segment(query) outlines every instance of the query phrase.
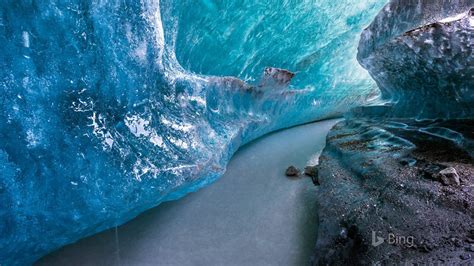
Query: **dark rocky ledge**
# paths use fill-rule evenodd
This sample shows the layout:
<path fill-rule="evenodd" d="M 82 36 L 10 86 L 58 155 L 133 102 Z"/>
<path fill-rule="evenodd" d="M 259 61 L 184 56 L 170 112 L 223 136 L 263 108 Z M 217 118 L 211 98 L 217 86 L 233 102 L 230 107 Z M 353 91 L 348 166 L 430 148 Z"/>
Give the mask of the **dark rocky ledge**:
<path fill-rule="evenodd" d="M 317 194 L 319 207 L 319 221 L 318 236 L 313 264 L 334 265 L 360 264 L 395 265 L 401 264 L 444 265 L 474 264 L 474 119 L 474 60 L 472 49 L 474 12 L 472 0 L 451 1 L 447 0 L 391 0 L 362 35 L 359 47 L 358 59 L 362 66 L 367 69 L 380 88 L 385 105 L 356 108 L 346 116 L 347 120 L 336 125 L 328 135 L 326 147 L 321 157 L 319 166 L 320 188 Z"/>
<path fill-rule="evenodd" d="M 409 263 L 446 264 L 473 263 L 474 256 L 474 120 L 430 121 L 399 120 L 355 119 L 338 123 L 327 136 L 327 145 L 320 159 L 319 169 L 321 185 L 318 192 L 319 226 L 318 239 L 313 260 L 313 265 L 328 264 L 372 264 L 377 263 L 390 264 Z M 451 167 L 455 169 L 461 184 L 442 182 L 444 177 L 440 172 Z M 385 239 L 383 243 L 374 246 L 381 238 Z"/>

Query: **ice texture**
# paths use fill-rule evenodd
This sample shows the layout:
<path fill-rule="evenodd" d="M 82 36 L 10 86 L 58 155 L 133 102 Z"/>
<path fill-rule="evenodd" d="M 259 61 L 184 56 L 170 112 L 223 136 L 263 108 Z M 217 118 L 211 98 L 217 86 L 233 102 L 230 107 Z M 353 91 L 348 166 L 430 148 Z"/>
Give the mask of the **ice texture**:
<path fill-rule="evenodd" d="M 317 207 L 315 203 L 315 197 L 319 188 L 313 185 L 311 178 L 286 178 L 285 173 L 285 166 L 290 162 L 302 169 L 306 165 L 314 165 L 324 147 L 327 133 L 338 120 L 326 120 L 300 126 L 270 134 L 261 138 L 239 150 L 231 159 L 223 176 L 210 186 L 177 201 L 167 202 L 143 214 L 122 226 L 97 234 L 67 246 L 39 260 L 37 266 L 90 265 L 175 265 L 184 266 L 207 265 L 270 265 L 297 266 L 310 264 L 318 227 Z"/>
<path fill-rule="evenodd" d="M 385 6 L 369 27 L 363 32 L 359 47 L 358 59 L 376 81 L 382 91 L 382 98 L 388 102 L 391 108 L 379 109 L 371 114 L 377 113 L 391 116 L 413 118 L 463 118 L 474 117 L 474 62 L 473 47 L 474 37 L 474 0 L 441 0 L 437 1 L 427 0 L 394 0 Z"/>
<path fill-rule="evenodd" d="M 52 250 L 86 236 L 123 223 L 163 201 L 176 199 L 211 183 L 223 173 L 230 157 L 241 145 L 269 132 L 294 125 L 338 115 L 354 106 L 376 100 L 378 95 L 376 85 L 356 62 L 357 37 L 386 1 L 380 0 L 358 1 L 354 0 L 294 1 L 264 1 L 82 0 L 45 1 L 6 0 L 0 3 L 0 198 L 0 265 L 31 263 Z"/>

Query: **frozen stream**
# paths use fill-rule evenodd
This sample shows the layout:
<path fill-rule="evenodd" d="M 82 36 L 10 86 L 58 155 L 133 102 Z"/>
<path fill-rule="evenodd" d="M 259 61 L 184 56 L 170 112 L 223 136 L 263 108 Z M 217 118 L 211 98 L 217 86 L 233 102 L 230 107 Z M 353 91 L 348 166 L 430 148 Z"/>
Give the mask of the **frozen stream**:
<path fill-rule="evenodd" d="M 122 226 L 93 236 L 63 248 L 40 260 L 39 265 L 289 265 L 307 265 L 315 242 L 317 226 L 317 214 L 315 208 L 314 195 L 317 190 L 309 178 L 289 179 L 284 176 L 285 167 L 293 164 L 302 170 L 306 164 L 316 163 L 324 145 L 327 132 L 338 120 L 329 120 L 297 127 L 272 134 L 246 145 L 238 151 L 228 165 L 228 169 L 224 176 L 212 185 L 177 201 L 164 203 Z"/>

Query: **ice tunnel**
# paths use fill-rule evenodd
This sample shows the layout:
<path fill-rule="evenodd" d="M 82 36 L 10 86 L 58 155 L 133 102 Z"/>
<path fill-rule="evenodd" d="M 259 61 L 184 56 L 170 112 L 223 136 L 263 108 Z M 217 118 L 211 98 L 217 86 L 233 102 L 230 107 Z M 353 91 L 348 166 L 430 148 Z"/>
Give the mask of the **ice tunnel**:
<path fill-rule="evenodd" d="M 469 10 L 472 0 L 459 0 L 455 10 L 446 1 L 436 6 L 420 0 L 420 8 L 433 8 L 433 12 L 412 12 L 411 5 L 405 10 L 401 1 L 371 0 L 236 1 L 114 0 L 78 0 L 56 1 L 7 0 L 0 3 L 0 86 L 2 90 L 0 97 L 0 264 L 31 263 L 51 251 L 81 238 L 123 223 L 164 201 L 174 200 L 210 184 L 222 175 L 230 158 L 240 146 L 272 131 L 331 117 L 339 117 L 353 107 L 395 101 L 401 112 L 418 101 L 403 101 L 422 98 L 434 106 L 440 101 L 428 87 L 449 77 L 461 81 L 462 85 L 446 97 L 449 110 L 457 110 L 453 115 L 472 110 L 472 67 L 462 65 L 457 73 L 436 72 L 425 85 L 410 81 L 419 74 L 404 66 L 423 64 L 408 57 L 397 60 L 398 43 L 408 43 L 411 50 L 419 41 L 431 46 L 413 50 L 421 57 L 425 54 L 444 53 L 436 48 L 448 38 L 460 44 L 458 49 L 467 49 L 472 17 L 443 24 L 426 33 L 424 28 L 393 39 L 408 29 L 422 26 L 436 18 L 455 15 Z M 463 57 L 472 60 L 471 48 Z M 393 71 L 380 70 L 393 63 Z M 425 107 L 421 112 L 433 114 L 432 109 Z M 471 77 L 464 80 L 461 71 Z M 446 82 L 445 87 L 453 86 L 453 82 Z"/>

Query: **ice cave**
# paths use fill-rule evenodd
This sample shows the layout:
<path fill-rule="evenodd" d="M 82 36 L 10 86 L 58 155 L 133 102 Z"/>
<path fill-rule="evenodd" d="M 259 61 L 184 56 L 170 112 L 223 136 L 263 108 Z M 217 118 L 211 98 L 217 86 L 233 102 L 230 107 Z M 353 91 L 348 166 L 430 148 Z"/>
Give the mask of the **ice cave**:
<path fill-rule="evenodd" d="M 0 222 L 0 265 L 377 265 L 408 264 L 437 265 L 474 264 L 474 0 L 70 0 L 3 0 L 0 4 Z"/>

